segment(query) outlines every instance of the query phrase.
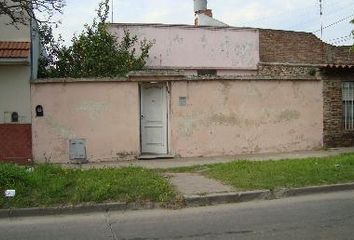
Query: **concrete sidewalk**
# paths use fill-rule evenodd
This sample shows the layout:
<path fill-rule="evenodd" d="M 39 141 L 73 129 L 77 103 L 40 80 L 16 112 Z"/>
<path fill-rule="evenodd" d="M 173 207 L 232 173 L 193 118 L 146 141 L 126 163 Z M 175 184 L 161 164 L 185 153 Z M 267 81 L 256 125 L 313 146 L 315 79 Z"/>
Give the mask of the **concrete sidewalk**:
<path fill-rule="evenodd" d="M 194 195 L 205 195 L 217 193 L 222 193 L 235 192 L 235 190 L 230 186 L 225 185 L 213 179 L 207 178 L 204 176 L 194 173 L 168 173 L 164 175 L 169 179 L 170 182 L 184 197 Z"/>
<path fill-rule="evenodd" d="M 79 165 L 75 164 L 65 164 L 66 167 L 87 169 L 96 168 L 114 168 L 134 166 L 137 167 L 142 167 L 150 169 L 163 169 L 181 167 L 185 167 L 210 164 L 231 162 L 237 160 L 262 161 L 271 160 L 294 159 L 303 159 L 313 157 L 322 157 L 339 155 L 345 153 L 354 153 L 354 146 L 349 148 L 338 148 L 325 150 L 311 151 L 302 151 L 287 153 L 275 153 L 253 154 L 245 154 L 232 156 L 212 157 L 184 158 L 165 159 L 147 160 L 139 160 L 129 161 L 113 162 L 91 163 Z"/>

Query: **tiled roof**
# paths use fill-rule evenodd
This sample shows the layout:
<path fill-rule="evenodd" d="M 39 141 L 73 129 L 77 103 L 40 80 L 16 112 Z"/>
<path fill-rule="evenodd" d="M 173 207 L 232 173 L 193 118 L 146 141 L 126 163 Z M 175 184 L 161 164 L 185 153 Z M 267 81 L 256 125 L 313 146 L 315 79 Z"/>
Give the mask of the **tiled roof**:
<path fill-rule="evenodd" d="M 0 41 L 0 58 L 25 58 L 29 57 L 30 53 L 30 42 L 24 42 L 4 41 Z"/>

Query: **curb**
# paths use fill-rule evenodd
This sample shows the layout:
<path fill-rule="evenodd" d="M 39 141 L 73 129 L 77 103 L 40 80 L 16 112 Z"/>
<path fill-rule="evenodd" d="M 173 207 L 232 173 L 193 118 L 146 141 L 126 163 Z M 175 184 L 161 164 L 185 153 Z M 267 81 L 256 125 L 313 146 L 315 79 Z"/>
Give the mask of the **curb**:
<path fill-rule="evenodd" d="M 0 218 L 25 217 L 40 216 L 61 215 L 65 214 L 68 215 L 88 213 L 101 212 L 116 211 L 139 210 L 146 210 L 159 208 L 162 206 L 158 203 L 148 202 L 143 204 L 137 203 L 111 203 L 95 204 L 91 204 L 72 206 L 57 207 L 39 208 L 24 208 L 8 209 L 4 209 L 0 210 Z"/>
<path fill-rule="evenodd" d="M 275 198 L 283 198 L 295 196 L 299 196 L 312 194 L 321 193 L 327 193 L 339 191 L 345 191 L 354 190 L 354 183 L 349 183 L 345 184 L 341 184 L 329 185 L 317 186 L 305 187 L 301 188 L 285 189 L 280 190 L 273 193 Z"/>
<path fill-rule="evenodd" d="M 189 207 L 205 206 L 212 205 L 231 203 L 235 203 L 246 202 L 256 200 L 262 200 L 268 199 L 268 198 L 271 193 L 268 189 L 263 191 L 238 192 L 219 193 L 204 195 L 203 196 L 197 195 L 190 195 L 184 196 L 184 201 L 186 206 Z"/>
<path fill-rule="evenodd" d="M 190 195 L 184 196 L 185 207 L 189 207 L 208 206 L 221 204 L 246 202 L 258 200 L 269 200 L 278 199 L 296 196 L 300 196 L 312 194 L 325 193 L 354 190 L 354 183 L 348 183 L 346 184 L 340 184 L 308 187 L 288 189 L 281 189 L 277 191 L 263 190 L 257 191 L 239 192 L 217 193 L 205 195 Z M 145 210 L 158 209 L 162 207 L 161 203 L 147 202 L 145 203 L 113 203 L 93 204 L 89 204 L 73 206 L 58 207 L 38 208 L 27 208 L 5 209 L 0 209 L 0 219 L 5 218 L 21 217 L 44 216 L 68 214 L 77 214 L 114 211 L 124 211 Z"/>
<path fill-rule="evenodd" d="M 326 193 L 341 191 L 345 191 L 354 190 L 354 183 L 349 183 L 345 184 L 339 184 L 331 185 L 315 186 L 299 188 L 287 189 L 281 189 L 276 191 L 264 190 L 256 191 L 240 192 L 222 193 L 203 195 L 190 195 L 184 196 L 185 200 L 185 205 L 188 207 L 207 206 L 221 204 L 232 203 L 236 203 L 247 202 L 257 200 L 271 200 L 285 198 L 290 197 L 307 195 L 311 194 Z"/>

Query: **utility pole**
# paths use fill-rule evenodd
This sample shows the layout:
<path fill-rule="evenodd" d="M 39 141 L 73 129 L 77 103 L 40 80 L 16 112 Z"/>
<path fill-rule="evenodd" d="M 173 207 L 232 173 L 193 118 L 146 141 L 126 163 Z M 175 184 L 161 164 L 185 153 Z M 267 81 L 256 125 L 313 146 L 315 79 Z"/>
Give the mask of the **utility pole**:
<path fill-rule="evenodd" d="M 323 37 L 323 6 L 322 1 L 324 0 L 319 0 L 320 8 L 320 14 L 321 28 L 321 40 Z"/>
<path fill-rule="evenodd" d="M 111 23 L 115 22 L 114 21 L 114 0 L 111 0 L 111 9 L 112 7 L 111 14 Z"/>

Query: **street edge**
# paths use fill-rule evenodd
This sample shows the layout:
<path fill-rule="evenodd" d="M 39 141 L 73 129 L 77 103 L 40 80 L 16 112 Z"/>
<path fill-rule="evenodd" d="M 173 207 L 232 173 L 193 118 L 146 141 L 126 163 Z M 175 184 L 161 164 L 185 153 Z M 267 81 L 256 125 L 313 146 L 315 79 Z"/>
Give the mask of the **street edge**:
<path fill-rule="evenodd" d="M 184 207 L 190 207 L 207 206 L 231 203 L 238 203 L 259 200 L 270 200 L 298 196 L 313 194 L 354 190 L 354 183 L 348 183 L 342 184 L 316 186 L 287 189 L 281 189 L 276 191 L 266 190 L 239 192 L 234 192 L 218 193 L 203 195 L 190 195 L 184 196 Z M 27 208 L 5 209 L 0 209 L 0 219 L 6 218 L 23 217 L 44 216 L 70 214 L 81 214 L 98 212 L 119 211 L 146 210 L 168 208 L 168 206 L 165 206 L 159 203 L 149 202 L 145 202 L 143 203 L 112 203 L 90 204 L 86 204 L 74 206 L 39 208 Z"/>
<path fill-rule="evenodd" d="M 354 183 L 346 183 L 344 184 L 325 185 L 319 186 L 314 186 L 299 188 L 285 189 L 281 189 L 276 191 L 266 190 L 253 191 L 241 192 L 236 192 L 220 193 L 204 195 L 190 195 L 184 196 L 185 205 L 188 207 L 206 206 L 222 204 L 246 202 L 258 200 L 271 200 L 285 198 L 290 197 L 307 195 L 321 193 L 325 193 L 343 191 L 354 190 Z"/>
<path fill-rule="evenodd" d="M 161 208 L 161 204 L 152 202 L 146 202 L 144 203 L 110 203 L 90 204 L 86 204 L 71 206 L 54 207 L 36 208 L 24 208 L 2 209 L 0 211 L 0 218 L 26 217 L 39 216 L 62 215 L 66 214 L 67 215 L 81 214 L 99 212 L 117 211 L 140 210 L 145 210 L 152 209 Z"/>

